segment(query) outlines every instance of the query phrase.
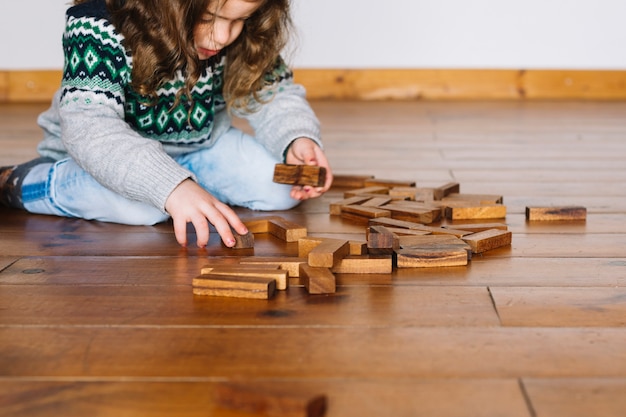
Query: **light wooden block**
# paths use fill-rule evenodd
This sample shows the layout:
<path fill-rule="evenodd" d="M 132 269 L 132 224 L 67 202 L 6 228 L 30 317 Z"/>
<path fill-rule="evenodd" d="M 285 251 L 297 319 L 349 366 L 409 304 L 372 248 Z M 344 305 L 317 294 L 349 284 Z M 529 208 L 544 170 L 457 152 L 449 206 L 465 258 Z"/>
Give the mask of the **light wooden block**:
<path fill-rule="evenodd" d="M 445 202 L 450 201 L 457 201 L 470 202 L 476 204 L 488 205 L 497 204 L 503 204 L 503 195 L 479 194 L 452 193 L 441 199 Z"/>
<path fill-rule="evenodd" d="M 307 264 L 300 264 L 300 280 L 310 295 L 311 294 L 330 294 L 336 292 L 336 278 L 329 268 L 321 267 L 313 267 Z"/>
<path fill-rule="evenodd" d="M 468 265 L 468 258 L 467 253 L 464 249 L 454 248 L 403 248 L 396 251 L 397 263 L 397 268 L 421 268 L 440 267 L 463 266 Z"/>
<path fill-rule="evenodd" d="M 230 249 L 253 249 L 255 241 L 253 233 L 249 231 L 246 235 L 241 235 L 235 231 L 236 230 L 231 229 L 235 240 L 235 245 Z"/>
<path fill-rule="evenodd" d="M 339 188 L 358 189 L 365 188 L 365 181 L 374 178 L 374 176 L 360 175 L 352 175 L 334 174 L 332 188 Z"/>
<path fill-rule="evenodd" d="M 473 224 L 456 224 L 451 226 L 447 225 L 443 227 L 447 229 L 451 229 L 465 231 L 472 233 L 476 233 L 491 229 L 508 230 L 508 226 L 503 223 L 477 223 Z"/>
<path fill-rule="evenodd" d="M 354 205 L 358 205 L 362 203 L 371 199 L 370 197 L 366 196 L 356 196 L 345 199 L 340 200 L 333 202 L 329 205 L 329 211 L 330 215 L 341 215 L 341 208 L 344 206 Z"/>
<path fill-rule="evenodd" d="M 297 242 L 299 239 L 307 236 L 307 231 L 306 227 L 302 226 L 290 221 L 288 221 L 282 218 L 276 219 L 270 219 L 268 223 L 269 229 L 269 233 L 274 236 L 286 242 Z"/>
<path fill-rule="evenodd" d="M 399 237 L 385 227 L 380 225 L 374 225 L 369 227 L 368 242 L 367 244 L 369 253 L 376 255 L 384 255 L 393 254 L 394 250 L 400 248 Z"/>
<path fill-rule="evenodd" d="M 426 236 L 400 236 L 399 241 L 400 247 L 404 249 L 413 249 L 436 250 L 440 251 L 461 249 L 461 250 L 465 251 L 465 255 L 468 260 L 471 259 L 472 252 L 469 244 L 462 240 L 452 235 L 430 235 Z"/>
<path fill-rule="evenodd" d="M 276 164 L 274 172 L 273 181 L 277 183 L 303 186 L 308 185 L 316 187 L 320 187 L 324 186 L 326 179 L 326 168 L 319 166 L 287 164 Z"/>
<path fill-rule="evenodd" d="M 512 232 L 496 229 L 491 229 L 463 237 L 462 240 L 470 246 L 473 253 L 483 253 L 490 250 L 511 245 L 512 239 Z"/>
<path fill-rule="evenodd" d="M 344 198 L 348 198 L 360 195 L 367 194 L 389 194 L 389 187 L 365 187 L 363 188 L 355 189 L 344 192 Z"/>
<path fill-rule="evenodd" d="M 279 265 L 261 264 L 256 265 L 252 264 L 231 263 L 227 263 L 215 262 L 212 261 L 211 263 L 206 265 L 201 268 L 200 274 L 203 275 L 210 274 L 213 270 L 218 269 L 224 271 L 230 271 L 235 272 L 243 270 L 257 270 L 261 269 L 264 271 L 275 271 L 279 270 Z"/>
<path fill-rule="evenodd" d="M 307 264 L 307 258 L 291 257 L 260 257 L 256 256 L 254 257 L 247 257 L 240 260 L 240 265 L 261 265 L 276 266 L 283 270 L 288 271 L 290 277 L 299 277 L 301 264 Z"/>
<path fill-rule="evenodd" d="M 396 227 L 401 228 L 412 229 L 418 226 L 423 226 L 422 223 L 406 221 L 392 218 L 380 217 L 382 218 L 378 218 L 370 219 L 369 222 L 370 225 L 381 225 L 389 227 Z"/>
<path fill-rule="evenodd" d="M 368 207 L 360 205 L 350 205 L 341 207 L 342 215 L 346 214 L 350 214 L 358 216 L 367 219 L 382 217 L 389 217 L 390 213 L 388 210 L 375 207 Z"/>
<path fill-rule="evenodd" d="M 350 243 L 346 240 L 324 238 L 319 245 L 315 246 L 308 254 L 308 264 L 313 267 L 322 267 L 331 268 L 335 265 L 338 264 L 341 259 L 349 255 L 350 251 Z"/>
<path fill-rule="evenodd" d="M 372 198 L 368 200 L 361 203 L 360 205 L 366 207 L 377 207 L 382 206 L 392 201 L 392 197 L 375 197 L 377 198 Z"/>
<path fill-rule="evenodd" d="M 460 193 L 460 184 L 456 182 L 451 182 L 441 186 L 433 189 L 433 195 L 435 200 L 440 200 L 453 193 Z"/>
<path fill-rule="evenodd" d="M 563 206 L 561 207 L 526 207 L 526 219 L 530 221 L 577 221 L 586 220 L 587 212 L 587 208 L 580 206 Z"/>
<path fill-rule="evenodd" d="M 357 241 L 351 240 L 353 241 L 349 241 L 350 247 L 350 251 L 349 255 L 359 256 L 360 255 L 365 255 L 368 253 L 367 246 L 367 242 L 365 241 Z"/>
<path fill-rule="evenodd" d="M 398 187 L 415 187 L 416 184 L 415 181 L 405 180 L 382 179 L 372 178 L 374 179 L 369 179 L 365 181 L 365 187 L 385 187 L 389 188 Z"/>
<path fill-rule="evenodd" d="M 344 258 L 335 266 L 330 271 L 334 273 L 353 274 L 390 274 L 393 270 L 393 259 L 391 255 L 383 256 L 361 255 L 363 256 L 348 256 Z"/>
<path fill-rule="evenodd" d="M 218 409 L 245 415 L 277 417 L 322 417 L 326 414 L 327 406 L 327 399 L 325 395 L 316 393 L 307 392 L 302 389 L 280 387 L 270 382 L 231 382 L 218 384 L 215 389 L 214 401 Z M 224 414 L 217 412 L 216 416 Z"/>
<path fill-rule="evenodd" d="M 504 218 L 506 217 L 506 206 L 502 205 L 472 205 L 462 204 L 460 205 L 448 206 L 445 210 L 447 218 L 453 220 L 489 219 Z"/>
<path fill-rule="evenodd" d="M 208 274 L 199 276 L 193 280 L 193 294 L 198 295 L 216 296 L 242 298 L 259 299 L 269 299 L 274 296 L 276 289 L 276 282 L 273 278 L 232 276 Z"/>
<path fill-rule="evenodd" d="M 245 277 L 255 277 L 270 278 L 276 280 L 276 290 L 286 290 L 288 287 L 288 271 L 279 269 L 275 266 L 237 265 L 237 267 L 226 267 L 202 268 L 201 273 L 204 274 Z"/>
<path fill-rule="evenodd" d="M 428 224 L 432 223 L 439 219 L 438 215 L 433 214 L 433 211 L 428 209 L 414 208 L 396 204 L 389 204 L 382 207 L 386 210 L 390 212 L 390 217 L 394 219 L 407 221 Z"/>
<path fill-rule="evenodd" d="M 250 232 L 254 234 L 269 233 L 269 220 L 281 220 L 282 218 L 278 216 L 261 216 L 259 217 L 242 219 L 242 221 L 246 226 Z"/>

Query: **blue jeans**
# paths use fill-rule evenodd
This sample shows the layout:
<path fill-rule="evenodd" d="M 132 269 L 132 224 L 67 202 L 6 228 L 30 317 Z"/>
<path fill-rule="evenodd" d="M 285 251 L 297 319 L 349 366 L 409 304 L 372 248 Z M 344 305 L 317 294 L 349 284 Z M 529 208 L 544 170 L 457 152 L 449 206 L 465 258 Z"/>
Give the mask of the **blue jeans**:
<path fill-rule="evenodd" d="M 176 162 L 195 174 L 199 184 L 222 202 L 255 210 L 285 210 L 295 207 L 299 202 L 290 197 L 291 186 L 273 182 L 274 165 L 279 162 L 254 138 L 232 127 L 212 147 L 176 157 Z M 159 209 L 146 203 L 127 199 L 101 185 L 71 159 L 65 159 L 56 162 L 38 165 L 29 172 L 22 185 L 22 196 L 25 209 L 32 213 L 47 214 L 134 225 L 150 225 L 167 220 L 170 216 Z"/>

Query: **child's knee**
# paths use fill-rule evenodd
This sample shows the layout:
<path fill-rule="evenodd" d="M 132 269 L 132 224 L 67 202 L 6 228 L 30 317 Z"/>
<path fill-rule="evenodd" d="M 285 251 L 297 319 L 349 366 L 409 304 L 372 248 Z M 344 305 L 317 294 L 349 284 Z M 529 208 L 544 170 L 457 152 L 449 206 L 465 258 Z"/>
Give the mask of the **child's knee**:
<path fill-rule="evenodd" d="M 292 209 L 298 205 L 301 202 L 290 197 L 290 193 L 291 187 L 283 187 L 281 186 L 271 192 L 269 192 L 262 197 L 250 203 L 250 209 L 264 211 L 280 211 Z"/>

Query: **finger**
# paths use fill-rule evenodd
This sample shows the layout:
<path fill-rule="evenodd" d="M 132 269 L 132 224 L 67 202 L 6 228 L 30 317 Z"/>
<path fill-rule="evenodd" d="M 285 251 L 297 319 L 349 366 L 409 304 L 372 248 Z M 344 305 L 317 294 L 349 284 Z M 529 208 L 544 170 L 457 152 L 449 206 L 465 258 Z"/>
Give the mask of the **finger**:
<path fill-rule="evenodd" d="M 221 238 L 225 246 L 229 247 L 233 247 L 236 243 L 231 227 L 227 219 L 221 211 L 220 208 L 216 207 L 215 212 L 210 218 L 211 221 Z"/>
<path fill-rule="evenodd" d="M 175 236 L 178 243 L 183 247 L 187 247 L 187 235 L 186 231 L 187 225 L 187 220 L 173 219 Z"/>
<path fill-rule="evenodd" d="M 198 217 L 192 221 L 196 234 L 196 243 L 198 247 L 202 248 L 207 247 L 210 235 L 209 225 L 207 219 L 203 217 Z"/>

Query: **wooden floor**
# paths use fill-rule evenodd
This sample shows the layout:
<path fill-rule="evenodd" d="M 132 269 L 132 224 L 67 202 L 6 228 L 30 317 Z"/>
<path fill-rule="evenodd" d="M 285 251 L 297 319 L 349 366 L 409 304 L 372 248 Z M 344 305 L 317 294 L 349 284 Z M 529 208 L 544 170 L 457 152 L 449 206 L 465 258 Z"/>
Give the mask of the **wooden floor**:
<path fill-rule="evenodd" d="M 416 103 L 314 103 L 323 124 L 327 152 L 337 174 L 365 174 L 380 178 L 416 180 L 418 185 L 434 186 L 458 180 L 464 193 L 502 194 L 508 209 L 506 222 L 514 233 L 512 246 L 475 256 L 468 267 L 401 270 L 389 275 L 339 275 L 337 295 L 311 296 L 295 285 L 268 302 L 192 296 L 191 282 L 209 257 L 236 255 L 221 247 L 215 233 L 207 250 L 179 248 L 168 223 L 152 227 L 134 227 L 32 215 L 0 208 L 0 416 L 189 416 L 236 415 L 215 408 L 214 391 L 227 380 L 328 395 L 327 415 L 340 417 L 617 416 L 626 416 L 626 102 L 537 102 L 424 102 Z M 42 106 L 0 107 L 0 165 L 22 162 L 34 156 L 34 148 L 41 135 L 34 121 Z M 328 203 L 341 198 L 342 190 L 334 190 L 325 197 L 279 215 L 307 226 L 310 235 L 365 239 L 364 227 L 328 215 Z M 586 223 L 526 223 L 523 209 L 529 205 L 583 205 L 589 209 Z M 243 256 L 297 255 L 296 246 L 259 234 L 255 249 L 235 253 Z M 240 209 L 242 216 L 258 215 Z"/>

